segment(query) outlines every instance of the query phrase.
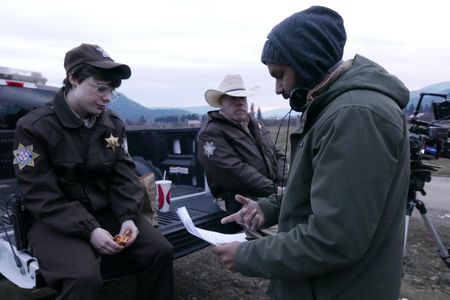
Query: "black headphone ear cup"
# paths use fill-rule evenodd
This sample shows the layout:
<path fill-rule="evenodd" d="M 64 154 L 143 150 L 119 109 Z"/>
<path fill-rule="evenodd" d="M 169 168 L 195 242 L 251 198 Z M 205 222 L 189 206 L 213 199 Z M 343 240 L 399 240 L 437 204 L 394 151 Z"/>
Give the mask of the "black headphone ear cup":
<path fill-rule="evenodd" d="M 289 104 L 292 110 L 296 111 L 297 112 L 302 112 L 302 110 L 303 104 L 302 106 L 298 106 L 296 103 L 297 101 L 293 98 L 291 97 L 289 100 Z"/>
<path fill-rule="evenodd" d="M 302 112 L 304 107 L 306 103 L 306 100 L 307 94 L 309 90 L 305 88 L 299 87 L 295 87 L 292 91 L 289 100 L 290 107 L 295 111 L 298 112 Z"/>

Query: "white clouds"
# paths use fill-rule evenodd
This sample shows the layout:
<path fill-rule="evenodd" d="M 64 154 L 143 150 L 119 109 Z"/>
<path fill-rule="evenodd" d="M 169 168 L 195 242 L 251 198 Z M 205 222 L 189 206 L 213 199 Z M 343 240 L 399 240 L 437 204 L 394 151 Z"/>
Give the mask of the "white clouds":
<path fill-rule="evenodd" d="M 133 78 L 124 82 L 121 89 L 130 97 L 148 106 L 157 106 L 161 101 L 167 106 L 203 105 L 203 91 L 209 88 L 216 87 L 227 73 L 241 73 L 248 85 L 261 85 L 261 91 L 254 100 L 265 106 L 287 106 L 286 102 L 274 94 L 273 81 L 260 61 L 260 52 L 267 34 L 273 26 L 291 14 L 318 3 L 314 1 L 281 0 L 277 1 L 261 0 L 232 0 L 222 1 L 200 0 L 118 0 L 102 1 L 82 0 L 64 3 L 56 0 L 20 0 L 0 2 L 0 16 L 3 25 L 0 29 L 0 66 L 42 71 L 52 84 L 60 85 L 64 76 L 63 59 L 66 51 L 82 42 L 97 43 L 107 50 L 115 60 L 129 64 L 133 70 Z M 446 65 L 450 60 L 450 40 L 447 36 L 448 20 L 445 1 L 412 2 L 408 1 L 363 0 L 335 1 L 318 2 L 335 9 L 344 17 L 348 38 L 344 59 L 352 57 L 356 52 L 373 59 L 398 76 L 412 89 L 418 88 L 434 82 L 449 80 Z"/>

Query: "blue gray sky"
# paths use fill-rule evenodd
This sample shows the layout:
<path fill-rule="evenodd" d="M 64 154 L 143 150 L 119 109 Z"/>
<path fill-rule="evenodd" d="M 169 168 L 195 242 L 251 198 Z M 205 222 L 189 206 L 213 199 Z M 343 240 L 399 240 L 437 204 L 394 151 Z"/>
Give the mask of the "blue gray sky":
<path fill-rule="evenodd" d="M 132 68 L 133 74 L 129 80 L 124 81 L 120 90 L 130 98 L 147 107 L 176 107 L 201 106 L 206 104 L 203 96 L 206 89 L 217 87 L 226 74 L 241 73 L 248 88 L 259 84 L 261 92 L 248 100 L 265 110 L 280 107 L 287 107 L 288 103 L 274 93 L 274 82 L 260 60 L 260 52 L 270 29 L 289 15 L 313 5 L 324 5 L 333 8 L 343 16 L 348 36 L 344 59 L 352 58 L 356 52 L 376 61 L 401 79 L 409 89 L 414 90 L 437 82 L 450 81 L 450 61 L 449 14 L 447 1 L 422 1 L 352 0 L 342 1 L 246 0 L 128 0 L 90 1 L 84 0 L 71 1 L 55 0 L 0 0 L 0 66 L 30 70 L 42 72 L 50 85 L 60 86 L 64 77 L 63 58 L 68 50 L 82 43 L 94 43 L 104 48 L 115 61 L 126 63 Z"/>

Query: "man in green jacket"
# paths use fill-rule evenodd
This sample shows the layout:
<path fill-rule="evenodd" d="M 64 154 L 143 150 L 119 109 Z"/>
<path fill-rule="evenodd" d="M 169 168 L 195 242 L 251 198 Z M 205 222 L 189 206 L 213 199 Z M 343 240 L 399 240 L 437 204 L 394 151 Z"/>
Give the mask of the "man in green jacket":
<path fill-rule="evenodd" d="M 234 272 L 272 279 L 268 292 L 272 299 L 331 299 L 335 300 L 374 299 L 398 299 L 400 293 L 405 210 L 409 179 L 409 143 L 407 125 L 402 111 L 409 99 L 409 92 L 399 80 L 375 63 L 359 55 L 345 62 L 341 62 L 346 35 L 341 16 L 331 9 L 315 6 L 290 16 L 272 29 L 262 51 L 262 61 L 276 80 L 276 93 L 289 100 L 293 109 L 303 111 L 301 127 L 291 136 L 292 158 L 289 177 L 281 203 L 274 195 L 256 202 L 238 195 L 235 199 L 243 204 L 243 209 L 221 221 L 226 222 L 234 221 L 254 229 L 267 227 L 279 222 L 279 233 L 249 242 L 222 244 L 213 249 L 227 268 Z"/>

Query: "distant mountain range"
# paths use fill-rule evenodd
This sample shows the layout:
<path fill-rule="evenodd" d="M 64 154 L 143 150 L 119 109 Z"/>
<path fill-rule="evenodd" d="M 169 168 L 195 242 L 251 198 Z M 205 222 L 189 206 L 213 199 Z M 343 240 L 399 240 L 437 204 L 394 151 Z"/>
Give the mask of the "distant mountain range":
<path fill-rule="evenodd" d="M 174 108 L 148 108 L 132 100 L 122 93 L 119 93 L 120 95 L 119 99 L 109 105 L 110 109 L 117 113 L 124 121 L 138 122 L 142 118 L 148 121 L 153 122 L 157 118 L 172 116 L 177 116 L 179 117 L 183 115 L 196 114 L 200 117 L 210 111 L 215 109 L 209 106 L 203 106 L 183 107 L 182 109 Z M 263 117 L 268 118 L 282 118 L 290 110 L 287 108 L 280 108 L 271 110 L 262 113 Z"/>
<path fill-rule="evenodd" d="M 134 122 L 138 122 L 142 117 L 146 120 L 152 122 L 157 118 L 172 116 L 179 116 L 193 114 L 201 116 L 214 109 L 209 106 L 205 106 L 183 107 L 183 109 L 173 108 L 154 108 L 154 109 L 145 107 L 130 99 L 123 94 L 120 94 L 120 98 L 116 101 L 110 104 L 110 108 L 117 113 L 124 121 L 128 120 Z M 415 106 L 422 92 L 437 93 L 449 95 L 450 93 L 450 81 L 446 81 L 430 85 L 418 90 L 410 91 L 410 97 L 409 106 Z M 263 118 L 282 118 L 289 110 L 289 108 L 280 108 L 262 112 Z"/>
<path fill-rule="evenodd" d="M 129 120 L 133 122 L 137 122 L 142 116 L 145 120 L 153 122 L 155 118 L 165 117 L 170 116 L 179 116 L 193 113 L 189 111 L 181 109 L 172 108 L 156 109 L 152 109 L 145 107 L 134 101 L 130 99 L 122 93 L 119 93 L 120 95 L 119 99 L 109 105 L 109 107 L 121 117 L 124 121 Z"/>
<path fill-rule="evenodd" d="M 285 116 L 289 111 L 291 109 L 287 108 L 279 108 L 275 109 L 269 110 L 262 112 L 262 116 L 266 118 L 281 118 Z M 196 106 L 194 107 L 183 107 L 183 109 L 189 111 L 190 113 L 194 113 L 200 115 L 200 116 L 207 113 L 207 112 L 215 109 L 215 108 L 208 106 Z"/>
<path fill-rule="evenodd" d="M 422 93 L 429 93 L 446 94 L 448 98 L 450 94 L 450 81 L 445 81 L 447 82 L 442 82 L 430 85 L 415 91 L 410 91 L 410 99 L 408 104 L 409 106 L 411 105 L 416 106 L 417 103 L 420 97 L 421 92 Z"/>

